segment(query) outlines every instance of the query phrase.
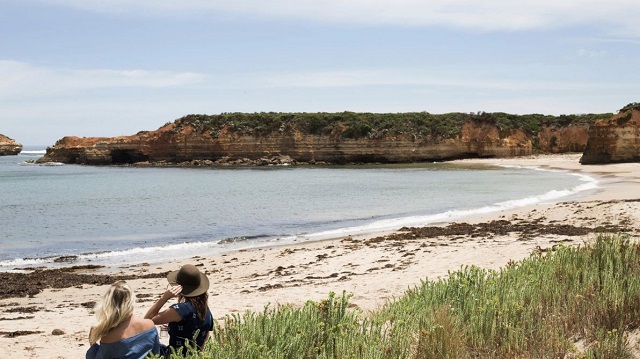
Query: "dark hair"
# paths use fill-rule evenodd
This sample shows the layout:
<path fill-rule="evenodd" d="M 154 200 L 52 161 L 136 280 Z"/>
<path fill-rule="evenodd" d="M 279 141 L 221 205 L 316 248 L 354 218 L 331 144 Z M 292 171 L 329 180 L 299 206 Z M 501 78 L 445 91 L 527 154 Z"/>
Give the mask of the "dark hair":
<path fill-rule="evenodd" d="M 204 292 L 203 294 L 193 297 L 183 297 L 183 301 L 191 303 L 194 306 L 195 312 L 199 321 L 203 321 L 206 317 L 208 306 L 208 293 Z"/>

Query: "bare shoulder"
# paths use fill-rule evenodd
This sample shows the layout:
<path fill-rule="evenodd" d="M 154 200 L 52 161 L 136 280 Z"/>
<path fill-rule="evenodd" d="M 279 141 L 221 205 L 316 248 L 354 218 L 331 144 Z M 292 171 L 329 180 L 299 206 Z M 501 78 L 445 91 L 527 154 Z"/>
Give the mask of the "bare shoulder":
<path fill-rule="evenodd" d="M 137 327 L 140 332 L 148 330 L 155 327 L 154 323 L 151 319 L 147 319 L 139 317 L 135 317 L 134 322 L 135 327 Z"/>
<path fill-rule="evenodd" d="M 147 330 L 152 329 L 150 328 L 155 328 L 155 323 L 150 319 L 146 319 L 142 318 L 143 324 L 144 329 Z"/>

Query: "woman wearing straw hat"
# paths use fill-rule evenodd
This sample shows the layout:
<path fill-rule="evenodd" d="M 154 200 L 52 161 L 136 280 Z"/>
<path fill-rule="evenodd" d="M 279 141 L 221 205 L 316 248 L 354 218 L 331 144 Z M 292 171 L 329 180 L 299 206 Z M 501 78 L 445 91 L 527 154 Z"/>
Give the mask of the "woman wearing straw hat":
<path fill-rule="evenodd" d="M 208 295 L 209 279 L 193 265 L 185 264 L 179 270 L 168 273 L 167 278 L 171 285 L 146 313 L 145 318 L 152 319 L 156 325 L 168 324 L 169 342 L 169 351 L 172 349 L 179 353 L 186 353 L 186 346 L 189 341 L 192 346 L 196 332 L 195 343 L 201 349 L 207 339 L 209 332 L 213 330 L 213 318 L 208 306 Z M 168 300 L 176 296 L 179 298 L 177 303 L 160 312 L 160 310 Z"/>

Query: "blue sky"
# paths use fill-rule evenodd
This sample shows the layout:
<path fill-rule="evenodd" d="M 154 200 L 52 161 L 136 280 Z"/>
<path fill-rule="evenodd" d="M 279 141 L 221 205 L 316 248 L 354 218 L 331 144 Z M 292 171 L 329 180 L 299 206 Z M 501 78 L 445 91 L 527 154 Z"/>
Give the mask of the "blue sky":
<path fill-rule="evenodd" d="M 0 0 L 0 132 L 26 145 L 50 145 L 63 136 L 112 136 L 133 134 L 141 130 L 153 130 L 183 115 L 195 113 L 282 111 L 432 112 L 492 112 L 560 114 L 614 112 L 628 103 L 640 101 L 640 21 L 640 2 L 633 0 L 587 1 L 445 0 L 301 0 L 295 1 L 261 0 Z"/>

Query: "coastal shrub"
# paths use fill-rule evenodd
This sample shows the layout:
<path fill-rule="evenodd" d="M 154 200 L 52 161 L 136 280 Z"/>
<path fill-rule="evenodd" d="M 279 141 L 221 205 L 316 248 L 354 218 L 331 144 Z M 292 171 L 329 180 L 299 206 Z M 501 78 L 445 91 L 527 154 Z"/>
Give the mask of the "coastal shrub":
<path fill-rule="evenodd" d="M 628 104 L 621 109 L 620 108 L 619 112 L 631 110 L 636 109 L 640 109 L 640 102 L 633 102 Z"/>
<path fill-rule="evenodd" d="M 349 295 L 336 296 L 333 292 L 324 302 L 307 302 L 303 307 L 286 306 L 267 307 L 261 312 L 228 315 L 212 336 L 204 352 L 190 351 L 187 358 L 560 358 L 568 356 L 587 358 L 629 358 L 629 344 L 625 333 L 640 327 L 640 245 L 632 242 L 627 234 L 602 235 L 580 246 L 559 246 L 548 252 L 539 251 L 518 262 L 512 262 L 498 270 L 488 270 L 473 266 L 465 266 L 437 280 L 426 280 L 376 311 L 366 314 L 349 306 Z M 577 342 L 584 343 L 582 350 L 577 349 Z"/>
<path fill-rule="evenodd" d="M 629 112 L 624 115 L 618 118 L 616 121 L 618 125 L 624 125 L 631 120 L 632 116 L 632 114 L 633 113 Z"/>
<path fill-rule="evenodd" d="M 567 126 L 571 124 L 589 124 L 598 119 L 612 116 L 612 114 L 591 114 L 554 116 L 537 114 L 517 115 L 499 112 L 493 113 L 488 112 L 431 114 L 426 112 L 390 113 L 358 113 L 345 111 L 340 113 L 282 113 L 272 112 L 250 113 L 224 113 L 217 115 L 191 114 L 175 120 L 174 132 L 189 126 L 202 133 L 207 132 L 214 137 L 218 136 L 221 129 L 225 127 L 228 131 L 257 136 L 263 136 L 275 133 L 290 133 L 296 129 L 305 133 L 315 135 L 325 135 L 336 134 L 343 138 L 356 139 L 364 138 L 375 139 L 387 135 L 404 135 L 428 139 L 434 141 L 460 136 L 462 126 L 465 122 L 488 123 L 497 126 L 503 134 L 516 129 L 522 130 L 531 136 L 536 135 L 542 126 Z"/>

